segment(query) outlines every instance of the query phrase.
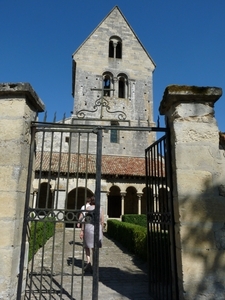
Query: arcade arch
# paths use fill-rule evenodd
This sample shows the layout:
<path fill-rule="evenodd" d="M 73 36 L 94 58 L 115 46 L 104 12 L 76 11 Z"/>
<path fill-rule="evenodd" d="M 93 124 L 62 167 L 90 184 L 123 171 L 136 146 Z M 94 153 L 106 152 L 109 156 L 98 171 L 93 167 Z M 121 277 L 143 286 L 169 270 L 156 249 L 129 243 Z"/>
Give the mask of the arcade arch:
<path fill-rule="evenodd" d="M 126 194 L 124 198 L 124 214 L 138 214 L 138 199 L 137 192 L 136 188 L 132 187 L 128 187 L 126 190 Z"/>
<path fill-rule="evenodd" d="M 117 186 L 113 185 L 109 190 L 108 199 L 108 211 L 107 213 L 109 218 L 120 218 L 121 216 L 121 197 L 120 188 Z"/>
<path fill-rule="evenodd" d="M 83 187 L 77 187 L 79 188 L 75 188 L 68 193 L 66 202 L 65 203 L 65 208 L 68 209 L 79 209 L 86 203 L 86 199 L 87 197 L 91 197 L 93 194 L 94 193 L 90 190 Z"/>
<path fill-rule="evenodd" d="M 35 205 L 37 209 L 49 209 L 53 208 L 54 202 L 53 198 L 54 200 L 52 189 L 51 191 L 51 186 L 49 183 L 45 182 L 44 182 L 40 184 L 40 187 L 38 192 L 37 192 L 35 196 L 36 198 L 36 205 Z"/>
<path fill-rule="evenodd" d="M 91 197 L 93 194 L 94 193 L 90 190 L 83 187 L 79 187 L 70 191 L 67 196 L 65 203 L 65 207 L 67 210 L 71 210 L 71 212 L 68 212 L 65 218 L 65 221 L 70 220 L 70 221 L 75 219 L 79 217 L 73 213 L 73 210 L 76 210 L 81 208 L 86 202 L 87 197 Z M 73 223 L 66 223 L 66 227 L 71 227 Z"/>

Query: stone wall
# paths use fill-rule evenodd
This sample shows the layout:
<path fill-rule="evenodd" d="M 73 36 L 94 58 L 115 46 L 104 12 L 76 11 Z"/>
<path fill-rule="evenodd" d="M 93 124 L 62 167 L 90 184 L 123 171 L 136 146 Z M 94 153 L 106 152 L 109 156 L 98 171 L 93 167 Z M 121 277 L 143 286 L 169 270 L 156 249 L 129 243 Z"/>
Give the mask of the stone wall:
<path fill-rule="evenodd" d="M 225 151 L 221 149 L 219 132 L 214 115 L 214 104 L 222 94 L 222 90 L 218 88 L 181 86 L 168 86 L 165 91 L 160 107 L 160 113 L 166 115 L 171 133 L 171 140 L 173 183 L 173 192 L 175 215 L 175 224 L 176 246 L 178 266 L 179 290 L 179 299 L 224 299 L 225 291 L 225 279 L 224 275 L 225 263 L 225 196 L 224 192 L 225 172 Z"/>
<path fill-rule="evenodd" d="M 36 120 L 37 112 L 43 111 L 44 106 L 30 85 L 25 83 L 20 83 L 16 84 L 0 84 L 0 103 L 1 107 L 0 120 L 0 212 L 0 255 L 1 259 L 0 270 L 0 299 L 5 300 L 12 300 L 16 299 L 19 268 L 22 233 L 27 176 L 30 144 L 30 122 Z"/>

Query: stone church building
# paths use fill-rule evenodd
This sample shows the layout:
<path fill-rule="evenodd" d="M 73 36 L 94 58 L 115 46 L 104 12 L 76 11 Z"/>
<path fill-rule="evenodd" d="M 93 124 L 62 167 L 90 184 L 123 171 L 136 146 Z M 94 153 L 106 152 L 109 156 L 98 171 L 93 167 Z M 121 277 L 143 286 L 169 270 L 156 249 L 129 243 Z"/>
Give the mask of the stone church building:
<path fill-rule="evenodd" d="M 58 123 L 72 124 L 79 128 L 102 126 L 103 133 L 101 187 L 101 205 L 106 218 L 119 218 L 124 214 L 141 214 L 146 212 L 145 173 L 145 149 L 155 141 L 155 133 L 144 128 L 155 127 L 153 119 L 153 87 L 152 81 L 155 64 L 119 8 L 115 6 L 72 55 L 72 94 L 74 99 L 73 110 L 70 118 L 64 120 Z M 45 133 L 44 137 L 40 134 L 39 141 L 45 140 L 44 151 L 39 142 L 37 148 L 36 175 L 34 182 L 35 206 L 41 208 L 55 206 L 68 209 L 79 208 L 84 204 L 85 198 L 95 192 L 95 166 L 96 144 L 95 138 L 79 133 L 62 133 L 54 133 L 54 140 L 50 133 Z M 56 180 L 53 173 L 60 172 L 60 180 Z M 82 171 L 82 164 L 86 165 L 88 172 Z M 70 160 L 70 170 L 66 171 L 68 163 L 68 155 Z M 51 174 L 48 172 L 51 159 Z M 78 157 L 80 166 L 76 169 Z M 42 170 L 40 175 L 40 162 L 42 166 Z M 88 146 L 88 157 L 86 150 Z"/>

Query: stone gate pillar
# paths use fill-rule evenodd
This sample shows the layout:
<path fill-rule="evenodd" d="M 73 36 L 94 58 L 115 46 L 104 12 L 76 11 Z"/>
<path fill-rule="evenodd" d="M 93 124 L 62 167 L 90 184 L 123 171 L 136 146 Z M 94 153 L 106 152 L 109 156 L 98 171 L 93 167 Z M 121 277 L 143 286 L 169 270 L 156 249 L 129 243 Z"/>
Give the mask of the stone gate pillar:
<path fill-rule="evenodd" d="M 219 132 L 214 115 L 214 104 L 221 96 L 223 91 L 219 88 L 186 86 L 177 86 L 173 85 L 166 88 L 159 110 L 161 115 L 165 115 L 171 132 L 172 175 L 173 181 L 173 196 L 175 215 L 175 228 L 178 271 L 179 299 L 224 299 L 225 289 L 225 199 L 223 191 L 225 184 L 225 155 L 224 150 L 220 149 L 219 140 Z"/>
<path fill-rule="evenodd" d="M 16 300 L 20 256 L 20 252 L 24 212 L 25 196 L 27 177 L 29 156 L 30 140 L 30 122 L 36 120 L 37 113 L 44 111 L 44 105 L 32 88 L 29 83 L 21 83 L 15 84 L 8 83 L 4 84 L 0 84 L 0 255 L 1 259 L 0 270 L 0 299 Z"/>

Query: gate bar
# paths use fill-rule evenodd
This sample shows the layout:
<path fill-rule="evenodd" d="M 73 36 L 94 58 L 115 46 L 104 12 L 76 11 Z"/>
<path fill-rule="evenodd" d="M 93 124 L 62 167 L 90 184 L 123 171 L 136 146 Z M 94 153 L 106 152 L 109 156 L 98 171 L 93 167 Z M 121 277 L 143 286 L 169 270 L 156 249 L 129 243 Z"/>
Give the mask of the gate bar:
<path fill-rule="evenodd" d="M 122 130 L 127 131 L 125 130 L 132 131 L 139 131 L 160 132 L 167 132 L 169 128 L 165 127 L 157 127 L 143 126 L 145 127 L 139 126 L 114 126 L 110 125 L 98 126 L 83 124 L 75 124 L 55 123 L 34 122 L 32 122 L 32 126 L 37 126 L 37 130 L 39 128 L 46 127 L 45 131 L 48 131 L 48 128 L 54 128 L 56 132 L 60 132 L 61 131 L 60 127 L 63 127 L 63 132 L 67 132 L 72 131 L 73 133 L 75 129 L 76 132 L 81 132 L 85 129 L 90 129 L 92 133 L 93 131 L 93 127 L 96 127 L 96 131 L 97 130 L 101 128 L 102 130 L 109 129 Z M 120 120 L 117 121 L 120 122 Z"/>
<path fill-rule="evenodd" d="M 95 223 L 94 230 L 94 241 L 93 262 L 93 285 L 92 300 L 98 300 L 98 293 L 99 271 L 99 240 L 100 218 L 100 207 L 101 185 L 101 169 L 102 147 L 102 128 L 97 128 L 97 143 L 96 164 L 96 180 L 95 201 L 95 216 L 94 225 Z"/>

